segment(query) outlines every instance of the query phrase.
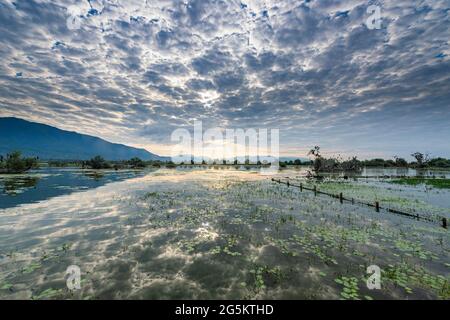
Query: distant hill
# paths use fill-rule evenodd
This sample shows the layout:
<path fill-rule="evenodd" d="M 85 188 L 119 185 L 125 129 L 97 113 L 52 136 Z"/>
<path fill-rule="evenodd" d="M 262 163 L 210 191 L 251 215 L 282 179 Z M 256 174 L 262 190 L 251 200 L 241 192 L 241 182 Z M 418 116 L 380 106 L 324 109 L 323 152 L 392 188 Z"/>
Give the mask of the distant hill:
<path fill-rule="evenodd" d="M 21 151 L 24 156 L 37 156 L 41 159 L 50 160 L 87 160 L 99 154 L 107 160 L 127 160 L 134 157 L 138 157 L 144 160 L 166 160 L 166 159 L 142 149 L 135 148 L 120 144 L 111 143 L 97 137 L 66 131 L 47 125 L 31 122 L 16 118 L 0 118 L 0 154 L 4 155 L 15 150 Z"/>

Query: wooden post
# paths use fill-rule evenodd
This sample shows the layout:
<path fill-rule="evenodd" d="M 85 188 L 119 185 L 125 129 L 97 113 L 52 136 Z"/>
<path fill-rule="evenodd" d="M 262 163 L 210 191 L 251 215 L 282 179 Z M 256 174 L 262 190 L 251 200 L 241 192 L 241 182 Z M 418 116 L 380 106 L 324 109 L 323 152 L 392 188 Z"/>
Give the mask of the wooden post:
<path fill-rule="evenodd" d="M 356 203 L 355 202 L 353 197 L 351 201 L 352 201 L 352 204 Z"/>
<path fill-rule="evenodd" d="M 304 184 L 300 183 L 300 190 L 302 193 L 303 189 L 303 185 Z"/>
<path fill-rule="evenodd" d="M 339 195 L 340 203 L 343 204 L 343 194 L 342 191 Z"/>
<path fill-rule="evenodd" d="M 314 195 L 317 196 L 317 188 L 315 185 L 313 189 L 314 191 Z"/>
<path fill-rule="evenodd" d="M 447 219 L 446 218 L 442 218 L 442 224 L 443 228 L 447 229 Z"/>
<path fill-rule="evenodd" d="M 290 187 L 290 183 L 291 182 L 287 181 L 287 187 Z"/>
<path fill-rule="evenodd" d="M 376 212 L 380 212 L 380 208 L 379 203 L 377 200 L 375 203 Z"/>

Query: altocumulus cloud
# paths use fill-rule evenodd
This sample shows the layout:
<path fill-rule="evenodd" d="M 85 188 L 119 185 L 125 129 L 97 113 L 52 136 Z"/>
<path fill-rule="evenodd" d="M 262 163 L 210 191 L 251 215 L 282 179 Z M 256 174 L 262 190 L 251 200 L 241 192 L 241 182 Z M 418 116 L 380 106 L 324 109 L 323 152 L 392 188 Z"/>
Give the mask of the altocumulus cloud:
<path fill-rule="evenodd" d="M 138 0 L 57 1 L 53 0 L 1 0 L 0 5 L 0 116 L 16 116 L 133 145 L 146 146 L 159 153 L 169 153 L 167 147 L 173 129 L 191 127 L 194 120 L 203 120 L 205 127 L 258 128 L 281 128 L 281 152 L 287 155 L 301 155 L 312 145 L 319 144 L 331 152 L 369 156 L 407 155 L 416 149 L 450 157 L 450 125 L 450 53 L 448 40 L 450 36 L 449 5 L 448 0 L 346 1 L 334 0 L 276 1 Z M 366 26 L 369 5 L 381 7 L 382 29 L 371 29 Z"/>

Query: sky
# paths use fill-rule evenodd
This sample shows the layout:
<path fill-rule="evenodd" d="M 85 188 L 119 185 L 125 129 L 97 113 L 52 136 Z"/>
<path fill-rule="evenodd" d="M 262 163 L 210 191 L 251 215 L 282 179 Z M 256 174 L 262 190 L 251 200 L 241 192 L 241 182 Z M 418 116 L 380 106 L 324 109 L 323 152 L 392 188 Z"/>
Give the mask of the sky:
<path fill-rule="evenodd" d="M 324 154 L 356 155 L 361 158 L 404 156 L 419 151 L 450 158 L 450 0 L 411 1 L 307 0 L 302 1 L 270 0 L 213 0 L 95 0 L 90 1 L 22 0 L 0 0 L 0 116 L 13 116 L 103 138 L 110 141 L 144 148 L 161 155 L 170 155 L 172 146 L 170 139 L 172 131 L 183 128 L 193 131 L 194 120 L 203 121 L 203 128 L 263 128 L 280 130 L 280 152 L 282 156 L 303 157 L 312 146 L 320 145 Z M 379 7 L 381 20 L 375 18 L 371 6 Z"/>

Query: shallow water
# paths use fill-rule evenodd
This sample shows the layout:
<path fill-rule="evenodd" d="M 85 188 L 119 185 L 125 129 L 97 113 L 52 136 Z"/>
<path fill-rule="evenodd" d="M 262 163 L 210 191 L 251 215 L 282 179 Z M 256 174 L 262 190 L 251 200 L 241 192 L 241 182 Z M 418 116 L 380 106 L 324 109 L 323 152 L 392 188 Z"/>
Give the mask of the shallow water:
<path fill-rule="evenodd" d="M 450 190 L 434 188 L 424 185 L 411 186 L 395 184 L 392 179 L 378 180 L 380 179 L 366 179 L 344 180 L 326 179 L 322 181 L 309 180 L 305 182 L 304 179 L 293 178 L 288 180 L 297 185 L 303 181 L 303 185 L 311 187 L 316 186 L 318 190 L 337 195 L 343 193 L 344 198 L 351 199 L 355 199 L 372 204 L 379 202 L 381 207 L 390 208 L 413 214 L 417 214 L 437 219 L 444 217 L 450 218 Z"/>
<path fill-rule="evenodd" d="M 371 168 L 365 167 L 361 173 L 362 176 L 398 176 L 421 177 L 434 177 L 432 176 L 450 178 L 450 170 L 440 169 L 424 169 L 402 168 Z"/>
<path fill-rule="evenodd" d="M 198 298 L 215 299 L 269 298 L 302 299 L 450 299 L 449 274 L 450 268 L 448 231 L 438 226 L 339 202 L 332 198 L 322 197 L 274 183 L 267 177 L 251 171 L 221 170 L 160 170 L 117 182 L 110 182 L 98 188 L 75 192 L 0 210 L 0 298 L 69 299 L 194 299 Z M 65 271 L 70 264 L 79 266 L 82 273 L 81 291 L 67 290 Z M 366 267 L 374 264 L 382 269 L 382 290 L 369 290 L 366 285 Z M 298 171 L 282 171 L 279 176 L 298 176 Z"/>
<path fill-rule="evenodd" d="M 120 181 L 137 176 L 142 175 L 143 171 L 129 170 L 120 170 L 122 171 L 106 170 L 97 171 L 93 170 L 84 170 L 77 168 L 69 168 L 65 169 L 53 168 L 42 168 L 44 169 L 35 170 L 25 174 L 13 174 L 15 175 L 0 174 L 0 209 L 8 208 L 24 204 L 42 201 L 58 196 L 75 192 L 99 187 L 108 183 L 116 181 Z"/>

